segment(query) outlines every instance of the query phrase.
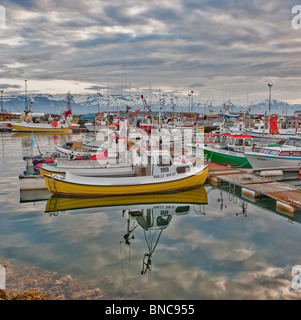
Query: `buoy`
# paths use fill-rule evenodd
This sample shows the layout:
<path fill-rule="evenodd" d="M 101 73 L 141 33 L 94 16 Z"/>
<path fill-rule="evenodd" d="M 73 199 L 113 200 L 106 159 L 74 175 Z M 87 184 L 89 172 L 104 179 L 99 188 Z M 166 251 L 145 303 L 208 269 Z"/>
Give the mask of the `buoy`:
<path fill-rule="evenodd" d="M 260 197 L 260 193 L 256 192 L 255 191 L 244 188 L 242 188 L 241 193 L 242 195 L 247 197 L 248 198 L 254 199 Z"/>
<path fill-rule="evenodd" d="M 212 143 L 214 141 L 214 137 L 213 134 L 207 134 L 205 137 L 205 142 L 208 143 Z"/>
<path fill-rule="evenodd" d="M 287 215 L 293 217 L 294 215 L 295 208 L 292 206 L 283 202 L 279 201 L 277 201 L 276 204 L 276 211 L 278 211 L 279 212 Z"/>
<path fill-rule="evenodd" d="M 301 168 L 299 171 L 299 178 L 301 181 Z"/>
<path fill-rule="evenodd" d="M 281 170 L 267 170 L 265 171 L 261 171 L 259 174 L 259 176 L 266 177 L 281 176 L 283 176 L 283 171 Z"/>

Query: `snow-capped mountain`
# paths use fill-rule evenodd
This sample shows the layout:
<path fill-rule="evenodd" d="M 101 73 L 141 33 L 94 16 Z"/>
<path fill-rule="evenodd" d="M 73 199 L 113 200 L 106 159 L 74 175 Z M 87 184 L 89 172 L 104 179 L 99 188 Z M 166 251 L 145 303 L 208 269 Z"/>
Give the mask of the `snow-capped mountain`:
<path fill-rule="evenodd" d="M 153 94 L 150 98 L 144 97 L 148 105 L 150 105 L 153 111 L 157 112 L 161 106 L 162 111 L 188 112 L 205 113 L 213 109 L 220 113 L 228 111 L 232 113 L 245 112 L 250 110 L 251 114 L 260 114 L 269 113 L 269 100 L 265 100 L 254 105 L 247 106 L 241 106 L 233 104 L 230 100 L 223 104 L 215 105 L 208 101 L 202 102 L 189 100 L 187 96 L 165 95 L 160 95 Z M 104 95 L 100 94 L 70 94 L 70 108 L 74 114 L 80 114 L 95 113 L 109 110 L 112 111 L 125 111 L 127 106 L 131 107 L 131 112 L 139 109 L 143 111 L 144 109 L 143 103 L 140 95 L 136 94 L 126 96 L 119 94 Z M 3 108 L 10 112 L 23 112 L 26 105 L 31 108 L 31 112 L 36 112 L 48 114 L 59 114 L 67 110 L 68 104 L 68 95 L 34 94 L 28 94 L 27 99 L 22 95 L 16 95 L 3 97 Z M 301 110 L 301 105 L 297 104 L 292 105 L 282 101 L 276 100 L 271 100 L 271 113 L 276 113 L 280 115 L 293 115 L 294 112 Z"/>

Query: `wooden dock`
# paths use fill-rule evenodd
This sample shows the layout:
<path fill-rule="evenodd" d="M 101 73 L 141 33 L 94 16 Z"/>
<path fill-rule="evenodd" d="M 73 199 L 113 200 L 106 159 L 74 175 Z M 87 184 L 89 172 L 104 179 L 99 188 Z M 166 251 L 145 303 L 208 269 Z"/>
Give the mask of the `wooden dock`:
<path fill-rule="evenodd" d="M 282 182 L 276 181 L 270 178 L 260 176 L 250 173 L 250 170 L 246 169 L 236 169 L 213 163 L 209 163 L 209 167 L 208 180 L 214 183 L 226 182 L 234 187 L 237 186 L 242 188 L 242 194 L 252 198 L 263 197 L 269 197 L 275 199 L 279 208 L 293 212 L 297 210 L 301 210 L 301 188 Z"/>

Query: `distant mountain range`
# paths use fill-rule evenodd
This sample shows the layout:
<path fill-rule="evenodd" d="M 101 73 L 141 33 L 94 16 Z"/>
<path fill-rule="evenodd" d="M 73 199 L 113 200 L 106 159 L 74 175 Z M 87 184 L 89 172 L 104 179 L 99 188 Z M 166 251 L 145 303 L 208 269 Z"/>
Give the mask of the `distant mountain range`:
<path fill-rule="evenodd" d="M 240 106 L 233 104 L 230 100 L 221 105 L 211 105 L 210 101 L 203 103 L 197 102 L 193 102 L 193 106 L 189 105 L 188 97 L 184 96 L 167 95 L 161 96 L 153 94 L 151 99 L 145 98 L 147 102 L 151 107 L 154 112 L 158 111 L 161 104 L 163 112 L 175 110 L 175 112 L 192 112 L 203 113 L 208 112 L 213 109 L 220 113 L 224 112 L 227 110 L 232 113 L 245 112 L 250 109 L 251 114 L 260 114 L 269 113 L 269 100 L 265 100 L 257 104 L 248 106 Z M 108 110 L 113 111 L 126 110 L 126 106 L 130 106 L 132 111 L 139 109 L 143 112 L 144 108 L 140 95 L 124 96 L 120 94 L 114 94 L 109 96 L 105 95 L 87 94 L 72 94 L 70 97 L 70 106 L 74 114 L 84 114 L 102 112 Z M 34 112 L 49 114 L 59 114 L 67 110 L 67 95 L 35 94 L 29 94 L 27 97 L 27 106 L 31 105 L 31 111 Z M 25 108 L 26 103 L 24 95 L 15 95 L 11 96 L 3 97 L 3 108 L 10 112 L 23 112 Z M 280 115 L 293 115 L 295 111 L 301 111 L 301 105 L 297 104 L 289 104 L 285 102 L 277 100 L 271 100 L 271 113 L 276 113 Z"/>

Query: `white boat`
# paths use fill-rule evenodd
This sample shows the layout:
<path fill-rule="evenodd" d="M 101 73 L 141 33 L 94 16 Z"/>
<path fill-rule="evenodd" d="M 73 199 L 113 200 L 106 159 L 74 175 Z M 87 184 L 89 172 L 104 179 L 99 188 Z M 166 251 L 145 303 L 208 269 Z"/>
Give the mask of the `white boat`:
<path fill-rule="evenodd" d="M 263 121 L 262 120 L 254 124 L 253 128 L 246 129 L 246 133 L 253 137 L 268 138 L 277 139 L 275 138 L 282 139 L 286 139 L 296 134 L 296 128 L 278 129 L 277 122 L 277 118 L 273 116 L 270 120 L 269 124 L 268 124 Z"/>
<path fill-rule="evenodd" d="M 301 167 L 301 137 L 292 136 L 283 145 L 279 146 L 264 147 L 259 151 L 249 152 L 245 152 L 246 157 L 253 168 L 279 168 L 295 170 L 299 171 Z M 294 169 L 288 167 L 296 167 Z"/>
<path fill-rule="evenodd" d="M 82 141 L 78 141 L 68 142 L 64 145 L 55 147 L 56 151 L 56 152 L 60 153 L 61 156 L 70 157 L 71 155 L 75 157 L 79 157 L 95 155 L 97 154 L 105 151 L 107 146 L 107 142 L 103 141 L 99 141 L 95 140 L 95 141 L 85 144 L 82 143 Z"/>
<path fill-rule="evenodd" d="M 107 177 L 130 176 L 134 176 L 134 170 L 133 166 L 129 163 L 125 162 L 117 163 L 110 163 L 109 159 L 99 160 L 87 160 L 89 161 L 81 160 L 70 161 L 66 160 L 59 160 L 57 159 L 54 164 L 45 164 L 41 167 L 40 171 L 40 175 L 49 174 L 47 175 L 55 174 L 64 175 L 68 172 L 79 176 L 102 177 Z"/>
<path fill-rule="evenodd" d="M 205 117 L 206 115 L 206 119 L 213 119 L 218 118 L 220 117 L 219 113 L 215 110 L 213 110 L 215 109 L 211 110 L 207 113 L 205 113 L 204 119 Z"/>
<path fill-rule="evenodd" d="M 244 121 L 236 121 L 238 122 L 234 122 L 233 126 L 229 127 L 229 130 L 231 134 L 239 135 L 243 135 L 246 134 L 246 129 Z"/>
<path fill-rule="evenodd" d="M 120 119 L 115 117 L 114 119 L 112 116 L 110 120 L 107 116 L 103 116 L 99 115 L 95 117 L 94 121 L 85 123 L 85 128 L 90 132 L 97 132 L 101 130 L 108 130 L 106 129 L 112 130 L 116 130 L 118 131 L 120 126 L 123 125 L 123 122 L 120 122 Z"/>
<path fill-rule="evenodd" d="M 12 129 L 11 122 L 12 121 L 0 121 L 0 130 L 10 130 Z"/>
<path fill-rule="evenodd" d="M 105 129 L 107 128 L 108 120 L 109 119 L 105 116 L 101 116 L 99 115 L 95 117 L 94 122 L 88 122 L 84 125 L 89 132 L 94 132 Z"/>
<path fill-rule="evenodd" d="M 233 114 L 229 112 L 231 111 L 227 111 L 223 113 L 222 113 L 221 117 L 224 118 L 228 118 L 232 119 L 233 118 L 235 119 L 239 117 L 239 114 Z"/>

